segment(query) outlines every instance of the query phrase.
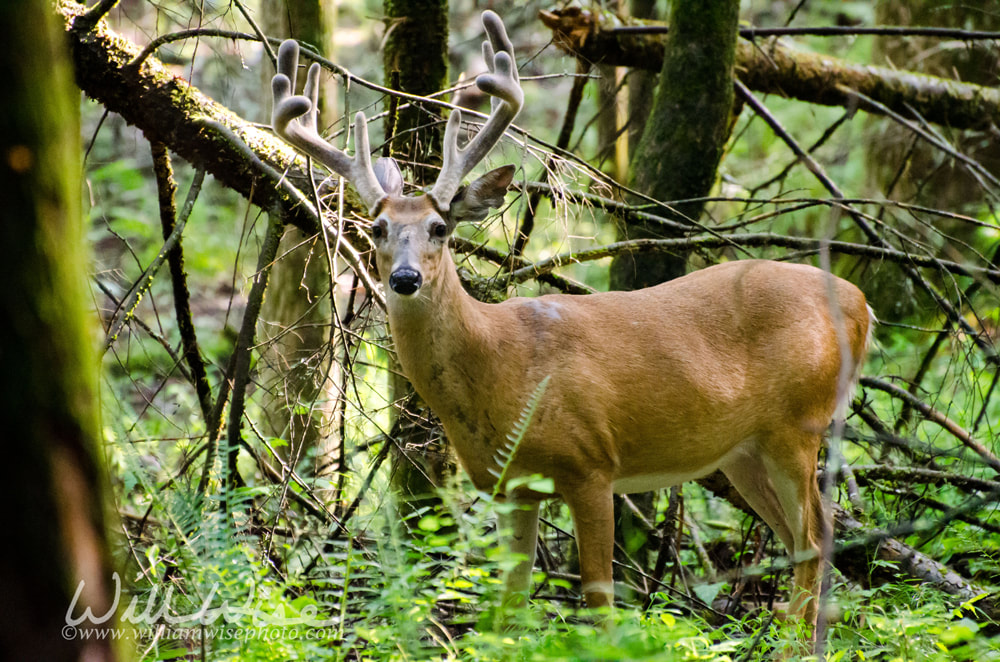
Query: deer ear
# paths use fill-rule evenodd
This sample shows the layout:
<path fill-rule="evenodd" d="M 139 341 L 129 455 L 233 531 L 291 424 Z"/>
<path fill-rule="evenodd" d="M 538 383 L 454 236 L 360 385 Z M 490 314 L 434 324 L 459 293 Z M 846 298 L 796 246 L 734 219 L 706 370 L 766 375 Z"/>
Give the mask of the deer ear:
<path fill-rule="evenodd" d="M 403 189 L 403 180 L 400 169 L 396 161 L 389 157 L 382 157 L 377 160 L 373 167 L 373 170 L 376 178 L 387 196 L 397 196 L 401 194 Z"/>
<path fill-rule="evenodd" d="M 465 221 L 476 222 L 483 220 L 489 213 L 490 209 L 499 208 L 503 203 L 506 192 L 512 181 L 516 168 L 512 165 L 507 165 L 490 171 L 467 186 L 459 190 L 453 198 L 449 206 L 449 216 L 451 224 Z"/>

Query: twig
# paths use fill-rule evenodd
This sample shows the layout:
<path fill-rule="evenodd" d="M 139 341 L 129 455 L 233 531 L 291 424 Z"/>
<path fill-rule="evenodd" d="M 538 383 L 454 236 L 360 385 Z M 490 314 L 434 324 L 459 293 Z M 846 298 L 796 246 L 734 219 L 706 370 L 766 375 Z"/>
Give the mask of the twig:
<path fill-rule="evenodd" d="M 572 88 L 568 97 L 566 110 L 561 128 L 555 145 L 563 151 L 567 148 L 574 128 L 583 93 L 584 88 L 589 79 L 585 76 L 581 75 L 574 79 Z M 521 257 L 534 227 L 535 214 L 541 198 L 541 189 L 531 192 L 523 218 L 510 251 L 511 258 Z M 554 167 L 554 157 L 550 156 L 545 162 L 542 175 L 543 183 L 549 183 L 549 170 Z M 578 60 L 578 73 L 585 74 L 589 66 Z"/>
<path fill-rule="evenodd" d="M 490 247 L 484 244 L 477 244 L 461 237 L 451 236 L 451 246 L 456 252 L 481 257 L 499 266 L 508 266 L 512 265 L 522 267 L 529 264 L 528 260 L 511 256 L 507 253 Z M 574 294 L 586 294 L 594 292 L 593 288 L 556 274 L 550 273 L 545 273 L 537 275 L 536 280 L 551 285 L 563 292 Z"/>
<path fill-rule="evenodd" d="M 180 221 L 167 238 L 156 256 L 132 286 L 122 301 L 119 314 L 117 314 L 109 326 L 105 341 L 105 349 L 109 348 L 114 343 L 124 326 L 130 322 L 134 316 L 137 307 L 143 296 L 152 285 L 153 279 L 169 253 L 179 241 L 185 224 Z"/>
<path fill-rule="evenodd" d="M 688 237 L 665 239 L 639 239 L 622 241 L 582 251 L 562 253 L 517 269 L 510 274 L 510 279 L 515 283 L 540 276 L 564 265 L 600 259 L 620 254 L 641 252 L 721 248 L 736 244 L 742 246 L 774 246 L 812 251 L 819 251 L 825 247 L 832 252 L 864 256 L 919 267 L 942 269 L 951 273 L 985 279 L 1000 284 L 1000 270 L 969 266 L 930 257 L 918 256 L 892 248 L 804 237 L 795 237 L 770 233 L 728 234 L 723 240 L 716 237 Z"/>
<path fill-rule="evenodd" d="M 808 148 L 807 152 L 811 154 L 821 147 L 836 131 L 842 125 L 849 119 L 853 117 L 854 113 L 849 110 L 844 113 L 826 129 L 816 141 Z M 766 189 L 775 183 L 783 180 L 800 160 L 797 158 L 789 163 L 777 174 L 766 181 L 755 186 L 752 190 L 753 193 Z"/>
<path fill-rule="evenodd" d="M 989 466 L 1000 474 L 1000 460 L 980 442 L 973 438 L 971 434 L 932 406 L 920 400 L 906 390 L 894 384 L 870 377 L 863 376 L 860 381 L 862 385 L 880 390 L 906 402 L 909 402 L 912 407 L 923 414 L 926 419 L 936 423 L 951 434 L 979 456 Z"/>
<path fill-rule="evenodd" d="M 322 500 L 313 494 L 312 489 L 294 469 L 286 463 L 251 421 L 250 426 L 258 440 L 281 466 L 284 476 L 278 474 L 249 443 L 243 442 L 244 449 L 251 453 L 260 469 L 275 483 L 283 483 L 286 476 L 301 488 L 302 494 L 295 490 L 287 490 L 284 494 L 301 505 L 309 513 L 318 519 L 334 525 L 345 532 L 349 533 L 340 521 L 325 506 Z M 309 495 L 315 503 L 309 501 L 305 495 Z"/>
<path fill-rule="evenodd" d="M 317 226 L 328 232 L 333 230 L 324 217 L 318 213 L 314 204 L 289 180 L 263 161 L 228 127 L 211 118 L 201 117 L 194 120 L 213 129 L 222 135 L 240 151 L 255 168 L 289 193 L 296 202 L 306 213 L 314 218 Z M 338 245 L 343 248 L 342 254 L 352 268 L 357 273 L 368 289 L 369 295 L 384 309 L 385 303 L 384 296 L 364 264 L 363 258 L 350 242 L 343 240 Z"/>
<path fill-rule="evenodd" d="M 147 333 L 150 337 L 162 347 L 174 362 L 174 366 L 178 368 L 186 380 L 194 384 L 190 374 L 185 367 L 182 359 L 175 351 L 167 339 L 155 331 L 139 317 L 132 316 L 131 322 Z M 99 279 L 94 279 L 94 282 L 101 291 L 116 307 L 120 307 L 121 303 L 115 296 L 113 292 Z"/>
<path fill-rule="evenodd" d="M 976 160 L 960 152 L 936 137 L 932 133 L 867 95 L 844 86 L 838 86 L 839 90 L 850 98 L 855 99 L 859 106 L 867 110 L 873 109 L 905 127 L 931 145 L 966 165 L 974 172 L 988 181 L 996 187 L 1000 188 L 1000 180 Z"/>
<path fill-rule="evenodd" d="M 237 458 L 242 436 L 241 432 L 245 407 L 246 390 L 250 380 L 251 357 L 258 320 L 272 265 L 275 259 L 284 227 L 279 212 L 269 215 L 273 220 L 269 222 L 266 235 L 258 259 L 257 268 L 248 297 L 247 304 L 233 353 L 232 391 L 228 422 L 227 445 L 224 455 L 223 471 L 227 478 L 222 488 L 223 493 L 222 504 L 223 512 L 229 513 L 229 498 L 232 488 L 238 484 Z"/>
<path fill-rule="evenodd" d="M 917 467 L 899 467 L 884 465 L 856 465 L 851 467 L 855 475 L 861 477 L 865 481 L 877 479 L 895 480 L 936 485 L 952 485 L 967 491 L 1000 491 L 1000 482 L 981 479 L 970 476 L 956 474 L 948 472 Z"/>
<path fill-rule="evenodd" d="M 915 396 L 935 357 L 949 335 L 947 328 L 937 335 L 925 354 L 914 376 L 909 382 L 908 391 Z M 903 405 L 893 429 L 900 432 L 907 422 L 912 408 L 907 400 Z M 979 290 L 982 284 L 980 280 L 976 280 L 967 287 L 963 293 L 961 298 L 967 301 Z M 994 252 L 991 264 L 995 266 L 1000 255 L 1000 245 L 998 245 Z M 995 370 L 993 383 L 990 389 L 991 393 L 997 377 L 1000 374 L 1000 370 Z M 983 403 L 983 412 L 988 402 L 988 396 Z M 973 426 L 973 432 L 978 426 L 978 417 Z"/>
<path fill-rule="evenodd" d="M 804 151 L 771 113 L 750 91 L 742 82 L 734 78 L 734 84 L 738 93 L 754 111 L 759 116 L 769 125 L 774 133 L 798 156 L 817 179 L 831 194 L 834 198 L 843 199 L 844 195 L 819 164 L 809 154 Z M 987 341 L 982 339 L 945 297 L 941 294 L 909 264 L 900 263 L 901 270 L 917 285 L 931 296 L 949 319 L 969 334 L 973 341 L 984 353 L 989 361 L 997 361 L 996 349 Z M 873 245 L 890 248 L 888 242 L 877 233 L 864 217 L 849 205 L 844 205 L 844 209 Z"/>
<path fill-rule="evenodd" d="M 258 39 L 263 45 L 265 52 L 273 67 L 276 67 L 277 59 L 275 54 L 269 43 L 268 39 L 253 18 L 251 14 L 246 8 L 241 0 L 230 0 L 235 4 L 239 11 L 252 28 Z"/>
<path fill-rule="evenodd" d="M 336 540 L 339 536 L 340 531 L 346 531 L 346 525 L 356 511 L 368 490 L 378 470 L 388 455 L 389 449 L 393 446 L 394 442 L 387 438 L 374 459 L 371 467 L 355 498 L 342 515 L 340 521 L 341 527 L 338 531 L 333 533 L 330 542 Z"/>
<path fill-rule="evenodd" d="M 205 364 L 201 356 L 191 310 L 189 293 L 184 265 L 184 255 L 181 241 L 179 237 L 172 249 L 167 254 L 172 284 L 175 312 L 182 343 L 182 356 L 190 371 L 190 376 L 196 391 L 204 420 L 207 426 L 214 406 Z M 177 215 L 174 197 L 176 190 L 169 154 L 165 144 L 155 141 L 151 145 L 154 169 L 159 195 L 160 216 L 164 239 L 168 239 L 178 227 L 186 224 L 204 181 L 205 171 L 199 168 L 196 172 L 180 215 Z"/>

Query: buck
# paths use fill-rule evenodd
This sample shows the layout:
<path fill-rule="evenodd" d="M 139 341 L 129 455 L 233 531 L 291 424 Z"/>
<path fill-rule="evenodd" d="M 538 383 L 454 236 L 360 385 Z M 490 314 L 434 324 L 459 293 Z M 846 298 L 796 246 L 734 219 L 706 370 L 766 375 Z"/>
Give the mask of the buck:
<path fill-rule="evenodd" d="M 865 354 L 870 318 L 864 296 L 854 285 L 810 266 L 754 260 L 736 261 L 706 268 L 664 284 L 636 291 L 512 298 L 498 304 L 481 303 L 464 291 L 447 244 L 458 222 L 479 220 L 501 205 L 515 169 L 511 165 L 492 170 L 461 190 L 462 181 L 502 136 L 520 110 L 523 98 L 510 44 L 500 17 L 488 10 L 481 16 L 488 39 L 482 47 L 491 72 L 477 77 L 477 87 L 492 97 L 490 118 L 464 148 L 458 147 L 462 113 L 452 109 L 445 131 L 442 169 L 429 193 L 405 196 L 399 166 L 388 157 L 371 164 L 365 116 L 355 118 L 355 154 L 351 157 L 327 144 L 317 132 L 318 64 L 309 68 L 305 96 L 292 96 L 299 49 L 289 40 L 279 50 L 279 73 L 273 78 L 273 128 L 282 138 L 352 183 L 369 210 L 378 272 L 387 281 L 386 302 L 389 327 L 402 370 L 441 421 L 456 455 L 478 489 L 493 490 L 500 460 L 508 479 L 540 474 L 552 479 L 554 495 L 498 486 L 500 495 L 519 506 L 508 515 L 512 549 L 524 560 L 506 577 L 506 591 L 513 601 L 526 597 L 536 547 L 539 501 L 558 495 L 568 504 L 574 524 L 584 598 L 591 608 L 612 605 L 613 494 L 652 490 L 695 479 L 719 468 L 783 543 L 793 558 L 795 592 L 790 614 L 811 623 L 816 621 L 821 541 L 827 529 L 817 483 L 817 457 L 825 430 L 847 394 Z M 530 399 L 540 392 L 533 418 L 511 457 L 505 441 Z"/>

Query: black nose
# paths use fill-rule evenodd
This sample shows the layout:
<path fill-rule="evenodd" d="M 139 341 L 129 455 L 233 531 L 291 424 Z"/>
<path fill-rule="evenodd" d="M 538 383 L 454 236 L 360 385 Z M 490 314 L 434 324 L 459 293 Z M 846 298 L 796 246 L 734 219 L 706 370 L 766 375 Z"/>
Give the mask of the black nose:
<path fill-rule="evenodd" d="M 390 288 L 395 292 L 402 295 L 410 295 L 416 292 L 420 287 L 422 283 L 422 276 L 418 271 L 408 268 L 403 267 L 398 269 L 391 274 L 389 280 Z"/>

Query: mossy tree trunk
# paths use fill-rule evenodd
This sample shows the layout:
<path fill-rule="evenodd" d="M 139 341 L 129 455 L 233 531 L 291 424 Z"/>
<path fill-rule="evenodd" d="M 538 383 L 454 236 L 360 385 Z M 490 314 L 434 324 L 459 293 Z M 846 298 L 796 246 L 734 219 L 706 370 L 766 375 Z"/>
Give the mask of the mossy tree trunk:
<path fill-rule="evenodd" d="M 262 308 L 258 331 L 262 346 L 257 378 L 264 392 L 261 422 L 263 431 L 271 437 L 284 440 L 275 447 L 284 460 L 309 475 L 322 474 L 337 466 L 338 441 L 336 437 L 340 379 L 331 335 L 333 310 L 329 263 L 323 237 L 309 236 L 285 221 L 286 228 L 278 249 L 279 258 L 272 268 L 267 295 Z M 267 0 L 262 3 L 260 24 L 267 35 L 281 38 L 292 37 L 325 53 L 331 49 L 333 13 L 321 0 Z M 327 117 L 334 115 L 331 85 L 321 88 L 321 105 Z M 264 94 L 269 98 L 273 66 L 265 61 L 261 63 Z M 304 76 L 299 76 L 299 85 L 304 84 Z M 269 114 L 269 103 L 263 112 Z"/>
<path fill-rule="evenodd" d="M 656 93 L 645 126 L 631 160 L 630 186 L 653 199 L 664 202 L 708 196 L 714 184 L 717 169 L 732 127 L 734 94 L 733 79 L 739 4 L 737 0 L 704 3 L 697 0 L 675 0 L 671 5 L 670 28 Z M 618 256 L 612 261 L 610 279 L 611 289 L 630 290 L 651 286 L 684 275 L 686 268 L 686 254 L 647 253 Z M 650 567 L 648 556 L 654 551 L 647 527 L 636 520 L 631 510 L 618 503 L 616 532 L 619 542 L 642 567 Z M 639 224 L 619 225 L 619 237 L 625 239 L 665 237 L 661 229 Z M 673 205 L 659 213 L 674 219 L 697 219 L 702 209 L 702 202 Z M 651 495 L 632 495 L 632 501 L 648 518 L 653 512 Z M 669 406 L 669 403 L 651 403 L 651 406 Z"/>
<path fill-rule="evenodd" d="M 384 51 L 384 70 L 387 83 L 391 82 L 398 71 L 399 90 L 415 95 L 424 96 L 443 90 L 448 84 L 448 0 L 384 0 L 383 4 L 387 32 Z M 441 112 L 439 107 L 411 104 L 408 108 L 400 109 L 395 120 L 395 136 L 392 143 L 393 154 L 412 172 L 411 182 L 422 186 L 432 180 L 436 170 L 424 166 L 440 164 L 441 139 L 443 128 L 440 124 Z"/>
<path fill-rule="evenodd" d="M 5 73 L 4 102 L 0 109 L 0 240 L 5 248 L 0 295 L 0 409 L 4 458 L 0 466 L 7 539 L 0 549 L 0 658 L 15 660 L 111 660 L 115 654 L 108 641 L 76 638 L 67 630 L 67 611 L 80 582 L 84 583 L 73 617 L 79 616 L 87 606 L 98 616 L 110 610 L 110 566 L 101 495 L 103 476 L 95 455 L 99 433 L 96 342 L 87 325 L 87 274 L 81 206 L 79 97 L 74 88 L 65 36 L 48 0 L 7 0 L 0 5 L 0 66 Z M 79 627 L 96 630 L 113 626 L 85 621 Z"/>
<path fill-rule="evenodd" d="M 676 0 L 671 6 L 670 25 L 656 96 L 641 139 L 631 162 L 630 186 L 662 203 L 707 196 L 715 181 L 717 169 L 731 130 L 733 103 L 733 72 L 737 34 L 739 3 L 732 0 L 704 3 L 697 0 Z M 669 280 L 685 273 L 686 255 L 665 253 L 627 255 L 615 258 L 611 267 L 611 284 L 614 289 L 637 289 Z M 692 202 L 661 209 L 659 213 L 677 220 L 696 219 L 702 210 L 702 202 Z M 620 226 L 620 239 L 663 237 L 663 230 L 637 223 Z"/>
<path fill-rule="evenodd" d="M 442 484 L 453 468 L 439 430 L 425 424 L 430 415 L 396 365 L 390 387 L 393 402 L 397 403 L 396 420 L 391 431 L 396 443 L 392 457 L 391 480 L 401 520 L 414 525 L 414 515 L 441 504 L 436 494 L 436 485 Z M 448 83 L 448 0 L 385 0 L 383 4 L 388 30 L 385 46 L 384 64 L 386 81 L 391 81 L 398 75 L 399 89 L 410 94 L 425 96 L 444 89 Z M 412 106 L 398 112 L 395 122 L 395 137 L 392 142 L 392 154 L 410 174 L 408 181 L 421 185 L 430 183 L 436 174 L 436 168 L 424 167 L 430 164 L 440 165 L 441 132 L 439 108 L 431 106 Z"/>

